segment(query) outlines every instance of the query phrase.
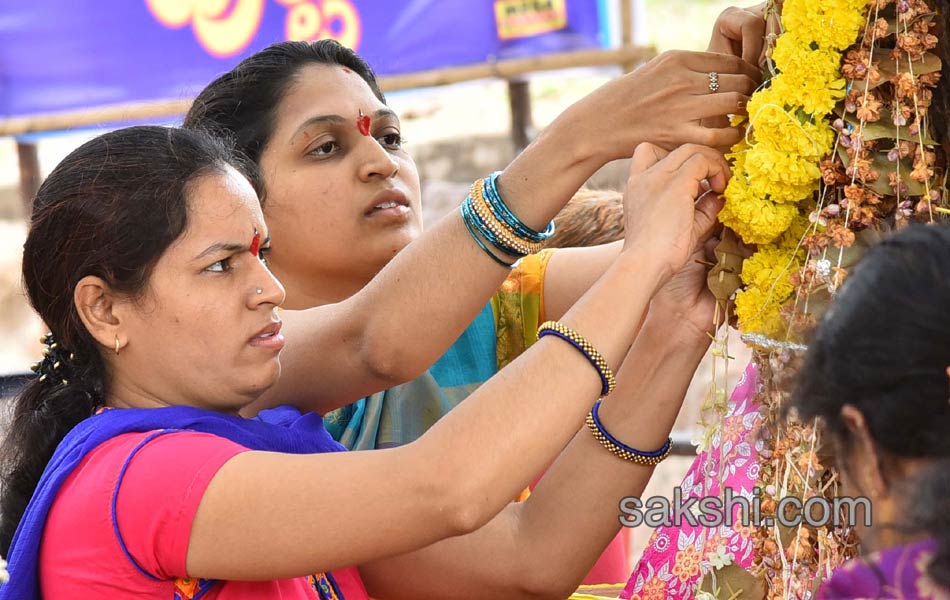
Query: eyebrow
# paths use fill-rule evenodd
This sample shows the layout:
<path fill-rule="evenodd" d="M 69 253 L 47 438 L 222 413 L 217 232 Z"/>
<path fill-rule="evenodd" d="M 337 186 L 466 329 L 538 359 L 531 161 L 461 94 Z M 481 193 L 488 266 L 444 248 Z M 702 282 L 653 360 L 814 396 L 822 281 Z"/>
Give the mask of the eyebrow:
<path fill-rule="evenodd" d="M 314 116 L 308 119 L 299 126 L 293 136 L 294 137 L 298 136 L 306 129 L 311 126 L 324 123 L 341 124 L 346 124 L 349 120 L 340 115 L 330 114 L 332 115 L 320 115 Z M 392 109 L 385 107 L 374 112 L 371 116 L 375 119 L 386 117 L 398 118 L 397 114 Z"/>
<path fill-rule="evenodd" d="M 249 251 L 251 245 L 247 244 L 219 242 L 208 247 L 193 259 L 196 261 L 213 254 L 222 253 L 232 254 L 243 251 Z M 269 236 L 261 241 L 261 248 L 267 247 L 271 242 L 271 237 Z"/>

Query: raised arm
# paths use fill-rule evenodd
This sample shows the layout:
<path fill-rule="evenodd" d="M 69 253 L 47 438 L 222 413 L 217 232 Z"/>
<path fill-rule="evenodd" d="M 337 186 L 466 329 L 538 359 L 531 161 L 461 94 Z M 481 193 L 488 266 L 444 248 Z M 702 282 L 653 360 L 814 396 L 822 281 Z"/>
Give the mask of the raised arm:
<path fill-rule="evenodd" d="M 525 502 L 510 504 L 484 527 L 471 534 L 445 540 L 416 552 L 360 566 L 362 575 L 372 596 L 381 600 L 418 597 L 417 590 L 426 590 L 429 596 L 447 600 L 493 596 L 509 598 L 564 598 L 571 594 L 618 531 L 621 498 L 641 495 L 654 469 L 621 460 L 602 447 L 585 427 L 580 430 Z M 703 260 L 703 249 L 699 245 L 690 260 L 660 291 L 652 302 L 648 316 L 618 374 L 618 389 L 603 402 L 599 417 L 611 434 L 634 447 L 651 450 L 662 446 L 670 432 L 694 372 L 708 347 L 714 318 L 714 299 L 706 287 L 706 268 L 693 260 Z M 708 203 L 706 213 L 698 213 L 698 226 L 710 235 L 719 203 Z"/>
<path fill-rule="evenodd" d="M 551 258 L 546 269 L 544 296 L 547 317 L 555 319 L 564 313 L 604 271 L 616 257 L 620 247 L 618 242 L 595 247 L 559 249 Z M 767 27 L 765 17 L 768 1 L 747 8 L 729 7 L 720 14 L 713 26 L 707 50 L 714 53 L 726 54 L 741 58 L 751 65 L 758 65 L 762 58 Z M 728 126 L 727 111 L 703 120 L 703 125 L 712 129 Z M 667 120 L 665 115 L 658 115 L 657 122 L 662 123 Z M 719 143 L 713 143 L 717 147 L 726 148 Z M 647 141 L 653 141 L 658 138 L 650 137 Z M 731 112 L 744 113 L 744 109 Z"/>
<path fill-rule="evenodd" d="M 396 449 L 326 455 L 293 456 L 248 451 L 231 459 L 214 477 L 203 498 L 193 524 L 188 553 L 188 575 L 205 578 L 268 579 L 303 575 L 415 550 L 445 538 L 477 530 L 495 516 L 530 479 L 544 468 L 570 441 L 600 390 L 600 378 L 584 357 L 564 341 L 545 337 L 509 367 L 491 379 L 414 443 Z M 652 294 L 672 270 L 682 267 L 695 243 L 693 199 L 698 195 L 699 181 L 709 176 L 720 191 L 725 185 L 726 166 L 719 155 L 708 149 L 692 147 L 676 151 L 645 174 L 644 166 L 654 163 L 653 148 L 637 149 L 628 199 L 645 216 L 640 226 L 628 232 L 627 246 L 618 260 L 561 321 L 585 335 L 613 366 L 618 365 L 630 347 Z M 663 203 L 639 200 L 659 196 Z"/>
<path fill-rule="evenodd" d="M 290 402 L 306 410 L 329 411 L 369 394 L 414 378 L 433 364 L 470 323 L 504 279 L 507 270 L 486 257 L 472 240 L 459 215 L 453 212 L 402 251 L 364 290 L 342 303 L 284 315 L 287 345 L 282 356 L 284 371 L 280 381 L 254 408 Z M 633 73 L 610 82 L 565 111 L 505 169 L 499 180 L 499 190 L 516 215 L 533 227 L 542 228 L 594 172 L 609 161 L 630 155 L 639 143 L 647 139 L 669 149 L 690 141 L 718 147 L 736 142 L 740 133 L 733 128 L 709 129 L 700 125 L 701 118 L 736 112 L 755 84 L 756 69 L 735 57 L 704 53 L 671 52 L 660 56 Z M 710 95 L 708 88 L 708 71 L 721 72 L 719 93 Z"/>

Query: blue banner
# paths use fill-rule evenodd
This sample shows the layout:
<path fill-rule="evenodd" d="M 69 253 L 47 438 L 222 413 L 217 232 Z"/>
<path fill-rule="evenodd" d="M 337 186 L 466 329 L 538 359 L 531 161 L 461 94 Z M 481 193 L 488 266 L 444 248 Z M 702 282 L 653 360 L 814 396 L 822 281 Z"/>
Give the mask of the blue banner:
<path fill-rule="evenodd" d="M 332 37 L 357 50 L 380 75 L 386 75 L 557 52 L 608 46 L 603 7 L 598 0 L 4 0 L 0 7 L 0 118 L 48 113 L 142 101 L 191 98 L 211 80 L 250 54 L 275 42 L 289 39 L 308 40 Z"/>

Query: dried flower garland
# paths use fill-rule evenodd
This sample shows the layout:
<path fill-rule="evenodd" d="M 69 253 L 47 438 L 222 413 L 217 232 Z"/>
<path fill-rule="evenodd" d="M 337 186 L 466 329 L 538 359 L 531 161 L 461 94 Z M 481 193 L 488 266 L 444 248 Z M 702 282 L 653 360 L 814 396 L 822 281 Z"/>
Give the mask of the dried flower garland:
<path fill-rule="evenodd" d="M 743 339 L 754 347 L 759 380 L 755 398 L 761 417 L 755 433 L 762 441 L 758 458 L 763 516 L 774 516 L 778 500 L 789 495 L 802 499 L 837 495 L 837 474 L 824 466 L 817 426 L 780 419 L 781 407 L 789 401 L 790 383 L 798 369 L 808 336 L 864 248 L 913 220 L 933 222 L 948 214 L 945 159 L 932 131 L 929 112 L 942 64 L 931 51 L 938 43 L 937 16 L 925 0 L 785 0 L 781 20 L 784 29 L 769 52 L 774 77 L 750 100 L 748 136 L 731 151 L 734 169 L 721 219 L 747 243 L 757 245 L 757 253 L 734 268 L 739 276 L 734 285 L 744 288 L 733 297 Z M 811 598 L 822 578 L 856 552 L 856 541 L 850 529 L 802 526 L 797 528 L 755 528 L 752 574 L 765 588 L 736 598 L 802 599 Z M 730 595 L 707 578 L 696 594 L 722 598 Z M 705 441 L 714 436 L 717 424 L 706 421 Z M 711 387 L 717 400 L 724 394 L 715 380 Z M 729 295 L 711 285 L 721 301 Z M 721 413 L 721 402 L 707 406 Z"/>

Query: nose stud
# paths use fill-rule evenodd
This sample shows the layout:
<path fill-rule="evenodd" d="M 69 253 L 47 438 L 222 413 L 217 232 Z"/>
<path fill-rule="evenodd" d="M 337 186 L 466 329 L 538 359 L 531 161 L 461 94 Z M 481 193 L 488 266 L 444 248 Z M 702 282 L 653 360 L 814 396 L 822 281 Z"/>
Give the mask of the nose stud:
<path fill-rule="evenodd" d="M 259 295 L 263 293 L 263 289 L 259 287 L 255 289 L 255 293 Z"/>

